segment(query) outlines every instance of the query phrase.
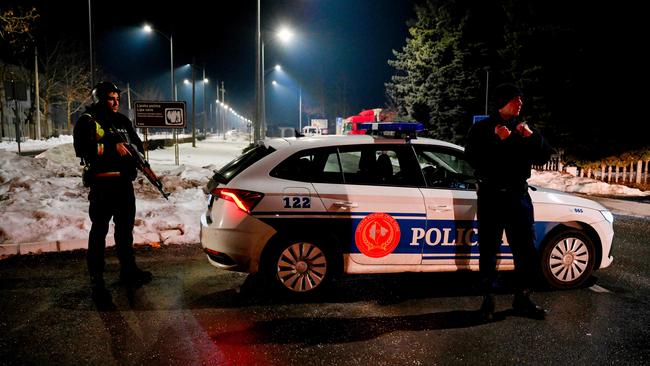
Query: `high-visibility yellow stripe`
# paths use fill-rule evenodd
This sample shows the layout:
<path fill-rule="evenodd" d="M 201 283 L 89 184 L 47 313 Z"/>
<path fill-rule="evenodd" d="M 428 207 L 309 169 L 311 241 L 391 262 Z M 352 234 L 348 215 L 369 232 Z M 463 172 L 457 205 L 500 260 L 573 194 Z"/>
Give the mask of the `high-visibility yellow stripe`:
<path fill-rule="evenodd" d="M 105 133 L 103 129 L 99 123 L 95 121 L 96 126 L 96 138 L 97 140 L 101 139 L 104 135 Z"/>

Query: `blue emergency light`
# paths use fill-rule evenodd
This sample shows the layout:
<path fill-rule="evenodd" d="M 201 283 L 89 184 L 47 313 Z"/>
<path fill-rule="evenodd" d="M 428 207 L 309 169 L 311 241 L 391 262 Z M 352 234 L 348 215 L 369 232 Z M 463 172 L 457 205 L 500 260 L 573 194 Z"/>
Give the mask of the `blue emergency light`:
<path fill-rule="evenodd" d="M 367 123 L 363 123 L 359 124 L 358 128 L 366 131 L 366 135 L 378 136 L 388 138 L 397 138 L 404 139 L 408 141 L 417 137 L 417 131 L 424 131 L 424 126 L 418 122 L 371 122 Z"/>
<path fill-rule="evenodd" d="M 406 132 L 416 132 L 424 130 L 424 126 L 418 122 L 370 122 L 368 123 L 361 123 L 358 128 L 367 130 L 368 131 L 383 131 Z"/>

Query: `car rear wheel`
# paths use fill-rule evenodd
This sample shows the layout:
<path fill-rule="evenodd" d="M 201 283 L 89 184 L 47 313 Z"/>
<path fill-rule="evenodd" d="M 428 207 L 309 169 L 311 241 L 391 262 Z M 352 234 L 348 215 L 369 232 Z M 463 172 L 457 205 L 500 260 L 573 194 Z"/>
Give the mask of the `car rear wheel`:
<path fill-rule="evenodd" d="M 595 260 L 595 248 L 592 240 L 581 231 L 574 229 L 569 229 L 558 233 L 548 239 L 542 251 L 541 266 L 542 264 L 542 273 L 547 282 L 554 288 L 563 289 L 573 288 L 582 284 L 590 277 L 593 272 Z"/>
<path fill-rule="evenodd" d="M 328 282 L 331 275 L 331 261 L 320 243 L 309 241 L 290 241 L 278 247 L 271 259 L 271 265 L 268 267 L 273 271 L 272 276 L 281 289 L 293 294 L 303 294 L 312 293 L 320 289 Z"/>

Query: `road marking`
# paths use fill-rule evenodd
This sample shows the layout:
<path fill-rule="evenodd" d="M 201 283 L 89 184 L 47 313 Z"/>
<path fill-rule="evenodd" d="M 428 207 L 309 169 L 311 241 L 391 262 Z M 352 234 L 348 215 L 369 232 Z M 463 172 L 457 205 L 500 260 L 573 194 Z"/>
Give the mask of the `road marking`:
<path fill-rule="evenodd" d="M 607 289 L 598 285 L 592 285 L 589 289 L 597 293 L 609 293 L 612 292 Z"/>

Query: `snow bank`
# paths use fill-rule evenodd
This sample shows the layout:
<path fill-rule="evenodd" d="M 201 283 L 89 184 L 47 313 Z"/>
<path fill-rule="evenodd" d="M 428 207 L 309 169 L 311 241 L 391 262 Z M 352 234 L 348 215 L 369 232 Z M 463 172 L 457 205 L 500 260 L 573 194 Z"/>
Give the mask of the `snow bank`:
<path fill-rule="evenodd" d="M 576 177 L 570 174 L 566 173 L 547 171 L 538 171 L 532 170 L 531 177 L 528 181 L 529 185 L 534 185 L 546 188 L 554 189 L 571 193 L 579 193 L 591 195 L 616 196 L 650 196 L 650 191 L 642 191 L 638 189 L 627 187 L 623 185 L 611 184 L 589 178 L 581 177 Z"/>
<path fill-rule="evenodd" d="M 13 152 L 0 149 L 0 244 L 86 239 L 91 225 L 88 215 L 88 188 L 83 187 L 81 180 L 81 168 L 71 143 L 62 143 L 33 158 L 19 156 Z M 216 169 L 239 155 L 247 143 L 210 139 L 197 143 L 197 149 L 188 144 L 181 144 L 181 166 L 175 166 L 173 148 L 151 151 L 149 157 L 153 167 L 162 180 L 166 190 L 171 192 L 168 202 L 141 174 L 134 183 L 137 210 L 134 237 L 137 243 L 187 244 L 199 242 L 199 218 L 205 207 L 206 197 L 202 190 Z M 112 227 L 109 236 L 113 234 Z"/>

